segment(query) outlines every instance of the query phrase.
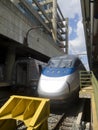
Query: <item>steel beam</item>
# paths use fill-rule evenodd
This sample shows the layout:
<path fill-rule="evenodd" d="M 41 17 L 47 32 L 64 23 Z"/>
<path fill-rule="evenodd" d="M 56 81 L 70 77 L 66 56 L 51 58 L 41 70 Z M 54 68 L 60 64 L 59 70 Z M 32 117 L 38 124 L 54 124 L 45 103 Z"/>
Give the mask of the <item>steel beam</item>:
<path fill-rule="evenodd" d="M 32 14 L 32 15 L 36 16 L 35 17 L 43 26 L 50 34 L 51 32 L 51 31 L 45 23 L 46 22 L 42 22 L 44 21 L 42 20 L 37 12 L 37 10 L 36 12 L 30 4 L 27 4 L 29 3 L 25 1 L 27 0 L 20 0 L 20 1 Z"/>
<path fill-rule="evenodd" d="M 37 6 L 45 17 L 50 23 L 50 19 L 49 18 L 39 3 L 40 2 L 38 2 L 35 0 L 32 1 L 37 5 Z"/>

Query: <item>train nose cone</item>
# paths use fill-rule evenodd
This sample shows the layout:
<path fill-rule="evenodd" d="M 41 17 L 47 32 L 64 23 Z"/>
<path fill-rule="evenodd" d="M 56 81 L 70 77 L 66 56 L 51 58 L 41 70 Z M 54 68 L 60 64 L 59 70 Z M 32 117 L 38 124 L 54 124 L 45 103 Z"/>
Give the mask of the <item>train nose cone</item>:
<path fill-rule="evenodd" d="M 39 82 L 38 88 L 38 92 L 39 96 L 52 98 L 61 97 L 59 96 L 64 95 L 69 92 L 68 87 L 68 85 L 64 82 L 66 81 L 64 77 L 62 78 L 51 78 L 47 79 L 49 78 L 45 79 L 45 77 L 41 78 L 41 80 Z"/>

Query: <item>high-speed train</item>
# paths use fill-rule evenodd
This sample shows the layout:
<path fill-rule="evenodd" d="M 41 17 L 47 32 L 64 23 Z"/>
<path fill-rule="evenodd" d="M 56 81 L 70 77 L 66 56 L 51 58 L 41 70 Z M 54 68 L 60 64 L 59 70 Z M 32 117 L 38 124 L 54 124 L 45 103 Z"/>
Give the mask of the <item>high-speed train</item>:
<path fill-rule="evenodd" d="M 55 101 L 64 102 L 66 102 L 69 100 L 69 101 L 73 99 L 74 99 L 79 91 L 79 71 L 81 70 L 85 70 L 85 68 L 81 61 L 77 56 L 71 55 L 65 55 L 57 57 L 52 57 L 49 61 L 47 66 L 43 69 L 39 80 L 38 87 L 38 93 L 39 97 L 51 98 L 49 99 L 55 102 Z"/>

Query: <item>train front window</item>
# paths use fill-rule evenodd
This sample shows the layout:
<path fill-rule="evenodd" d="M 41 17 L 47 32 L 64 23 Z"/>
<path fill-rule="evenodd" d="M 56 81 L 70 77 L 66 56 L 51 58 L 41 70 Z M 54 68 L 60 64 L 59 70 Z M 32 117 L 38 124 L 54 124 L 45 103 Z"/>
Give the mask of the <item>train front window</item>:
<path fill-rule="evenodd" d="M 70 68 L 72 64 L 72 61 L 70 60 L 64 60 L 64 58 L 60 64 L 61 69 L 62 67 L 65 68 Z"/>
<path fill-rule="evenodd" d="M 64 68 L 70 68 L 72 64 L 72 61 L 71 60 L 57 59 L 53 59 L 49 61 L 48 66 L 48 67 L 52 67 L 57 68 L 55 67 Z"/>
<path fill-rule="evenodd" d="M 58 67 L 60 62 L 60 60 L 53 59 L 49 61 L 48 66 L 49 67 Z"/>

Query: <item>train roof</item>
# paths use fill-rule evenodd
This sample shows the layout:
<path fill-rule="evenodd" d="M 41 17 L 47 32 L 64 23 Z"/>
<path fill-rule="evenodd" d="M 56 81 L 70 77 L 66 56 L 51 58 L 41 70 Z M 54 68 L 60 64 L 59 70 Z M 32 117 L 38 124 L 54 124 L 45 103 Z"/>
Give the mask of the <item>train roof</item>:
<path fill-rule="evenodd" d="M 50 59 L 54 59 L 61 58 L 62 59 L 63 58 L 71 60 L 75 60 L 80 58 L 79 57 L 75 55 L 64 55 L 60 56 L 53 57 Z"/>
<path fill-rule="evenodd" d="M 82 62 L 78 56 L 76 55 L 61 55 L 63 56 L 58 56 L 50 58 L 49 63 L 48 61 L 48 66 L 54 67 L 53 66 L 57 67 L 59 65 L 60 66 L 61 64 L 61 67 L 64 63 L 64 66 L 67 65 L 67 68 L 69 63 L 70 67 L 74 67 L 74 66 L 82 64 L 84 66 Z"/>

